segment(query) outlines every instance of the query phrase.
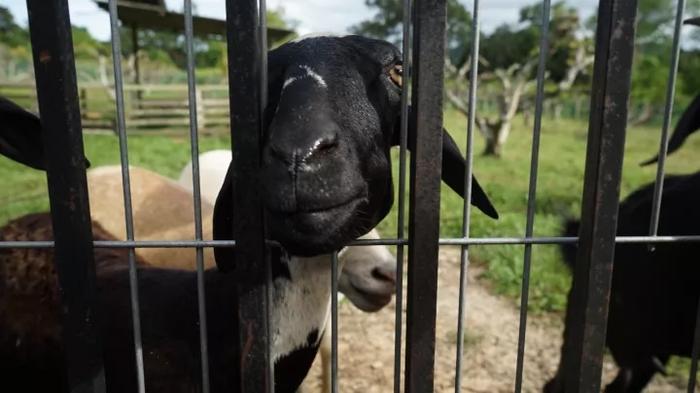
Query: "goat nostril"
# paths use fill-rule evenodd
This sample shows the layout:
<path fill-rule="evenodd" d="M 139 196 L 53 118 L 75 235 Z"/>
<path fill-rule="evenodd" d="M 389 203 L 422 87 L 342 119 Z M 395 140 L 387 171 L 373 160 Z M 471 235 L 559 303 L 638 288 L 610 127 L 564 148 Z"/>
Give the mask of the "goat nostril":
<path fill-rule="evenodd" d="M 375 279 L 392 283 L 396 283 L 396 273 L 394 270 L 390 269 L 374 268 L 372 271 L 372 275 Z"/>
<path fill-rule="evenodd" d="M 264 160 L 275 161 L 280 161 L 288 166 L 290 170 L 295 171 L 302 165 L 316 158 L 331 154 L 339 147 L 339 139 L 335 133 L 331 135 L 324 136 L 311 141 L 297 140 L 299 141 L 288 141 L 288 143 L 271 143 L 266 148 Z"/>
<path fill-rule="evenodd" d="M 326 154 L 331 152 L 338 147 L 338 138 L 336 134 L 331 137 L 325 137 L 320 139 L 316 141 L 310 152 L 310 155 L 319 154 Z"/>

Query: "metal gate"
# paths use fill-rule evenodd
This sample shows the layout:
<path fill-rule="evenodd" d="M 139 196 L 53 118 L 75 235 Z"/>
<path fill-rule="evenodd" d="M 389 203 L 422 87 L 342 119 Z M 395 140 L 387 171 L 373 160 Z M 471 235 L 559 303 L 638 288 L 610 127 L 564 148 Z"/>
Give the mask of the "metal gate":
<path fill-rule="evenodd" d="M 405 392 L 432 392 L 434 388 L 434 361 L 438 258 L 439 245 L 462 246 L 455 390 L 460 392 L 467 262 L 469 245 L 520 244 L 525 246 L 515 391 L 521 391 L 524 360 L 530 269 L 533 244 L 579 243 L 579 251 L 574 277 L 572 301 L 586 312 L 575 316 L 570 325 L 571 332 L 567 362 L 567 392 L 599 392 L 615 242 L 649 243 L 700 241 L 700 236 L 656 236 L 666 154 L 685 0 L 678 0 L 673 59 L 670 75 L 650 236 L 616 237 L 616 225 L 633 52 L 636 0 L 600 0 L 599 7 L 580 238 L 533 237 L 540 139 L 551 0 L 543 0 L 535 119 L 532 149 L 526 232 L 518 238 L 474 238 L 470 236 L 470 204 L 480 28 L 479 0 L 474 0 L 467 150 L 467 163 L 462 238 L 439 239 L 439 210 L 442 133 L 443 59 L 447 0 L 403 0 L 403 55 L 411 88 L 406 82 L 402 99 L 398 234 L 393 239 L 355 241 L 354 245 L 397 245 L 399 262 L 407 252 L 407 314 L 404 357 L 402 353 L 402 280 L 397 284 L 394 392 L 400 392 L 402 360 L 405 360 Z M 77 87 L 67 0 L 27 0 L 40 112 L 45 131 L 44 145 L 48 156 L 48 182 L 56 242 L 0 242 L 0 248 L 54 248 L 66 312 L 64 323 L 71 392 L 105 392 L 104 374 L 92 370 L 103 370 L 101 342 L 92 314 L 96 309 L 93 247 L 126 248 L 130 250 L 131 301 L 139 392 L 145 392 L 138 291 L 134 249 L 141 247 L 191 247 L 197 249 L 197 261 L 203 392 L 209 392 L 203 254 L 204 247 L 235 247 L 247 274 L 269 283 L 269 266 L 254 262 L 266 260 L 261 201 L 253 193 L 230 195 L 251 216 L 234 228 L 235 238 L 225 241 L 202 241 L 202 214 L 200 210 L 197 121 L 191 0 L 184 0 L 196 235 L 192 241 L 140 241 L 134 240 L 121 64 L 121 48 L 116 1 L 109 0 L 119 136 L 128 240 L 92 242 Z M 260 164 L 262 113 L 267 101 L 265 0 L 226 0 L 231 122 L 236 142 L 232 147 L 237 176 L 235 189 L 252 189 L 254 171 Z M 240 338 L 246 349 L 241 355 L 242 392 L 272 392 L 268 287 L 252 285 L 240 290 L 240 324 L 255 333 Z M 333 391 L 337 391 L 337 297 L 332 295 Z M 407 128 L 416 127 L 416 142 L 408 169 L 406 163 Z M 337 293 L 337 255 L 333 256 L 332 293 Z M 694 350 L 689 391 L 694 390 L 697 355 Z M 405 200 L 406 170 L 410 170 L 410 200 Z M 404 233 L 404 208 L 408 202 L 408 234 Z M 403 264 L 398 262 L 397 277 L 403 278 Z M 413 110 L 409 118 L 409 96 Z"/>

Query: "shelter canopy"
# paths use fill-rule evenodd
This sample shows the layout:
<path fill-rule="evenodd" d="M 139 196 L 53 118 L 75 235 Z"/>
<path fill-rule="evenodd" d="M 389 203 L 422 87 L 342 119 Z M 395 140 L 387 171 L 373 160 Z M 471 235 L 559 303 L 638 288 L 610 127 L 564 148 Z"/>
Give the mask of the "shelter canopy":
<path fill-rule="evenodd" d="M 140 0 L 136 1 L 119 1 L 117 7 L 119 20 L 126 26 L 139 29 L 159 31 L 170 31 L 178 33 L 184 33 L 184 14 L 178 12 L 168 11 L 163 0 Z M 226 20 L 197 16 L 193 16 L 194 35 L 202 37 L 206 37 L 214 35 L 225 36 L 226 32 Z M 293 31 L 268 26 L 267 33 L 269 42 L 278 41 L 293 33 Z M 108 10 L 108 0 L 94 0 L 101 9 Z"/>

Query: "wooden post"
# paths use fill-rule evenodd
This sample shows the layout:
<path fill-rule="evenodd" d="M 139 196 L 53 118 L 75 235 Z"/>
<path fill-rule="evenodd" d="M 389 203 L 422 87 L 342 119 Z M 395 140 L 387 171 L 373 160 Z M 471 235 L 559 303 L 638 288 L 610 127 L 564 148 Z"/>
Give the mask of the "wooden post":
<path fill-rule="evenodd" d="M 134 83 L 137 85 L 141 85 L 140 65 L 138 53 L 140 49 L 139 45 L 138 36 L 138 26 L 134 24 L 131 28 L 131 32 L 132 44 L 134 59 L 134 69 L 135 73 L 134 78 Z M 135 107 L 141 109 L 142 90 L 137 90 L 135 95 L 136 101 Z"/>
<path fill-rule="evenodd" d="M 196 91 L 197 113 L 199 128 L 202 129 L 206 129 L 206 117 L 205 110 L 206 106 L 204 102 L 204 96 L 202 88 L 197 88 Z"/>

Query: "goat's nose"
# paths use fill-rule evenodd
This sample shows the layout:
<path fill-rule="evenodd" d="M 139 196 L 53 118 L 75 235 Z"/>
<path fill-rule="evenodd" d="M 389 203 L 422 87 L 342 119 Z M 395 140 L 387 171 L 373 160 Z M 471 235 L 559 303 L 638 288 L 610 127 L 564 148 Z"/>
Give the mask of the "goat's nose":
<path fill-rule="evenodd" d="M 338 136 L 336 132 L 329 132 L 319 137 L 311 138 L 297 138 L 285 141 L 287 143 L 275 143 L 270 145 L 271 154 L 286 163 L 293 167 L 295 171 L 299 169 L 299 165 L 310 164 L 331 154 L 338 148 L 339 142 Z"/>
<path fill-rule="evenodd" d="M 396 273 L 395 269 L 387 267 L 375 267 L 372 271 L 372 276 L 376 279 L 381 281 L 385 281 L 392 284 L 392 285 L 396 283 Z"/>
<path fill-rule="evenodd" d="M 310 148 L 308 148 L 304 154 L 302 161 L 306 161 L 318 157 L 332 153 L 338 146 L 338 137 L 336 133 L 332 133 L 332 134 L 322 137 L 316 140 Z"/>

